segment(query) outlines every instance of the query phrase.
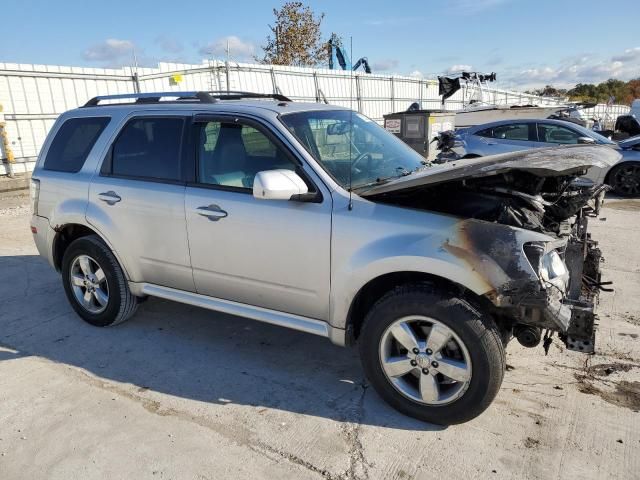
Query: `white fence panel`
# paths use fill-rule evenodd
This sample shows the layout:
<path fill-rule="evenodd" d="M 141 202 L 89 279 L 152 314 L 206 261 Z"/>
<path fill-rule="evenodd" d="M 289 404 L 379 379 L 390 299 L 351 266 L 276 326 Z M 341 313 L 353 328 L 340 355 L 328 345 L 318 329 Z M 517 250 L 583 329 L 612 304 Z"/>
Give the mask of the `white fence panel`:
<path fill-rule="evenodd" d="M 436 81 L 409 77 L 367 74 L 335 70 L 206 61 L 198 65 L 160 63 L 157 68 L 137 68 L 137 78 L 132 68 L 111 69 L 59 66 L 0 63 L 0 103 L 3 107 L 9 144 L 18 162 L 31 161 L 36 157 L 47 133 L 60 113 L 82 105 L 93 96 L 123 93 L 161 91 L 239 90 L 266 93 L 279 92 L 293 99 L 312 102 L 325 99 L 332 104 L 353 108 L 381 123 L 385 114 L 405 110 L 415 101 L 424 109 L 438 109 L 457 110 L 474 95 L 475 87 L 465 86 L 442 104 Z M 482 92 L 484 102 L 503 104 L 561 105 L 558 99 L 538 97 L 521 93 L 486 87 Z M 600 105 L 584 111 L 585 118 L 601 118 L 612 123 L 618 115 L 628 113 L 629 107 Z"/>

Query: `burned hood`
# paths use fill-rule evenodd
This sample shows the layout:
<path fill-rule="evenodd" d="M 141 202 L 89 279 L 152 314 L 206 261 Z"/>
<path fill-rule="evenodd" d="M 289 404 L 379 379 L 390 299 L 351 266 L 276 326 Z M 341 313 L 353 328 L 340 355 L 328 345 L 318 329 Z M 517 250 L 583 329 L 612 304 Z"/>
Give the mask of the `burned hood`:
<path fill-rule="evenodd" d="M 619 161 L 621 157 L 620 153 L 611 147 L 600 145 L 572 145 L 558 147 L 530 150 L 470 159 L 464 159 L 438 165 L 431 165 L 405 176 L 393 179 L 385 183 L 364 188 L 356 193 L 365 197 L 402 190 L 408 190 L 430 185 L 468 179 L 485 177 L 502 174 L 511 171 L 518 171 L 527 172 L 540 177 L 553 177 L 578 175 L 592 167 L 607 169 Z"/>

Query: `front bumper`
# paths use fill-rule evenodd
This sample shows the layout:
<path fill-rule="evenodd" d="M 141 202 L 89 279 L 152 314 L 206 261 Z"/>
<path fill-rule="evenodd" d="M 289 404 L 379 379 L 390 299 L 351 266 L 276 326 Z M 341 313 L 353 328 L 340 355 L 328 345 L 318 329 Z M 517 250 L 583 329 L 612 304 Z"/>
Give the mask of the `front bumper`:
<path fill-rule="evenodd" d="M 601 265 L 603 261 L 602 254 L 600 249 L 587 231 L 588 217 L 582 217 L 578 220 L 576 234 L 569 240 L 565 252 L 565 263 L 569 270 L 571 279 L 564 303 L 571 307 L 571 316 L 569 324 L 565 332 L 560 333 L 568 349 L 593 354 L 595 346 L 595 328 L 598 318 L 596 311 L 600 291 L 610 291 L 606 286 L 611 282 L 603 282 L 601 278 Z"/>
<path fill-rule="evenodd" d="M 568 350 L 573 350 L 585 353 L 593 353 L 595 348 L 595 329 L 598 318 L 596 311 L 599 299 L 600 290 L 609 290 L 603 286 L 607 284 L 602 282 L 600 268 L 603 261 L 601 251 L 587 232 L 588 217 L 582 216 L 577 221 L 572 233 L 563 249 L 564 262 L 569 272 L 569 283 L 565 291 L 555 288 L 548 288 L 544 291 L 546 295 L 545 305 L 541 310 L 537 323 L 542 327 L 558 332 L 560 337 L 565 343 Z"/>

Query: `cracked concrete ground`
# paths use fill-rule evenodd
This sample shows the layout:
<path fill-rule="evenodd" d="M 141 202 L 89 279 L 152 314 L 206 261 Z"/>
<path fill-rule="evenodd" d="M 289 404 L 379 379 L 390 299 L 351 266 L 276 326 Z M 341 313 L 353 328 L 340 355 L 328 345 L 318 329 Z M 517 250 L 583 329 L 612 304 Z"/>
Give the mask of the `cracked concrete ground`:
<path fill-rule="evenodd" d="M 428 479 L 446 475 L 451 478 L 640 478 L 640 390 L 640 201 L 610 201 L 603 213 L 606 221 L 592 220 L 593 237 L 600 239 L 606 260 L 604 275 L 615 282 L 616 293 L 603 295 L 597 355 L 590 357 L 566 351 L 556 342 L 546 358 L 541 349 L 527 350 L 512 342 L 507 349 L 509 369 L 497 400 L 481 417 L 463 425 L 443 429 L 406 418 L 385 405 L 365 381 L 354 349 L 340 349 L 321 338 L 161 300 L 149 299 L 131 321 L 113 328 L 99 329 L 83 324 L 68 305 L 59 278 L 36 253 L 28 226 L 28 212 L 14 202 L 0 214 L 0 479 L 216 479 L 225 478 Z"/>

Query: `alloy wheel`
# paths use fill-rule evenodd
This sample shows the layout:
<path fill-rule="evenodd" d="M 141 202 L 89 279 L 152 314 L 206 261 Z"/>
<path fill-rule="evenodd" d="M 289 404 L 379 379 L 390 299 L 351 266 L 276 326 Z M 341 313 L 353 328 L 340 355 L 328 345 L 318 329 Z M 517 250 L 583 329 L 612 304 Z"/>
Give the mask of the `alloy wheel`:
<path fill-rule="evenodd" d="M 98 314 L 102 312 L 106 309 L 109 299 L 109 290 L 105 275 L 103 270 L 95 259 L 87 255 L 83 254 L 76 257 L 71 264 L 70 273 L 70 282 L 75 298 L 80 305 L 89 312 L 93 314 Z"/>
<path fill-rule="evenodd" d="M 628 196 L 636 195 L 640 195 L 640 165 L 635 165 L 632 164 L 626 165 L 620 167 L 614 172 L 612 181 L 614 191 L 620 194 Z"/>
<path fill-rule="evenodd" d="M 472 373 L 471 359 L 468 350 L 458 335 L 449 327 L 435 319 L 424 316 L 409 316 L 398 319 L 387 328 L 381 337 L 379 355 L 382 368 L 387 378 L 396 390 L 406 397 L 418 403 L 430 405 L 442 405 L 454 402 L 464 394 L 470 384 Z"/>

